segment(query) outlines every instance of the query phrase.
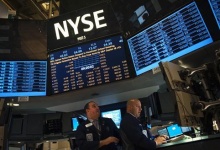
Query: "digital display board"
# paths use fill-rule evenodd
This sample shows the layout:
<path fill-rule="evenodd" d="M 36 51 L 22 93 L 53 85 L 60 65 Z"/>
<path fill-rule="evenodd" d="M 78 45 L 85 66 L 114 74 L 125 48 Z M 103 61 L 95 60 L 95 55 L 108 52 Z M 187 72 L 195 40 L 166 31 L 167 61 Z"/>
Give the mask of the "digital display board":
<path fill-rule="evenodd" d="M 142 31 L 134 35 L 127 40 L 129 48 L 131 53 L 132 59 L 137 76 L 159 66 L 158 63 L 161 61 L 170 61 L 189 53 L 198 49 L 213 42 L 213 40 L 206 25 L 198 8 L 195 2 L 189 4 L 176 11 L 170 15 L 149 27 Z"/>
<path fill-rule="evenodd" d="M 53 52 L 49 53 L 49 60 L 51 76 L 51 87 L 52 89 L 51 94 L 60 93 L 92 86 L 99 85 L 112 82 L 130 78 L 129 67 L 126 58 L 125 50 L 124 45 L 124 41 L 121 35 L 113 35 L 115 36 L 108 37 L 87 43 Z"/>
<path fill-rule="evenodd" d="M 208 0 L 212 10 L 214 16 L 220 30 L 220 10 L 219 12 L 220 8 L 220 0 Z"/>
<path fill-rule="evenodd" d="M 47 48 L 49 52 L 52 51 L 65 47 L 78 44 L 87 42 L 103 37 L 121 32 L 121 29 L 119 23 L 111 6 L 110 3 L 102 2 L 104 3 L 101 3 L 84 8 L 77 10 L 49 19 L 47 25 L 47 35 L 51 35 L 47 37 Z"/>
<path fill-rule="evenodd" d="M 0 61 L 0 97 L 7 97 L 26 96 L 46 96 L 47 82 L 47 61 Z"/>

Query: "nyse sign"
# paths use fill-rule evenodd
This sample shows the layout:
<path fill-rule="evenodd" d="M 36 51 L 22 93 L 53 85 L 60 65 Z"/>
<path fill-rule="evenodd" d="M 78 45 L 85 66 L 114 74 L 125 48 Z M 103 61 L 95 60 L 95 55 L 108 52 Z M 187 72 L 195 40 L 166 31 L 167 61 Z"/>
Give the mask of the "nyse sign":
<path fill-rule="evenodd" d="M 76 19 L 74 23 L 72 19 L 64 20 L 63 22 L 63 26 L 59 23 L 55 23 L 54 26 L 55 31 L 57 40 L 61 39 L 60 38 L 60 33 L 65 37 L 69 37 L 69 32 L 68 28 L 67 23 L 71 26 L 73 30 L 75 35 L 78 35 L 79 33 L 78 26 L 79 28 L 80 22 L 80 20 L 82 24 L 88 25 L 88 27 L 83 29 L 84 32 L 89 32 L 93 30 L 94 28 L 94 23 L 90 20 L 91 18 L 91 14 L 84 14 L 86 15 L 76 17 Z M 101 15 L 103 15 L 104 10 L 100 10 L 93 12 L 93 17 L 95 24 L 95 28 L 97 29 L 102 28 L 107 26 L 107 23 L 102 23 L 99 21 L 104 20 L 105 20 L 105 17 Z"/>
<path fill-rule="evenodd" d="M 47 26 L 47 34 L 48 32 L 47 38 L 48 52 L 53 51 L 62 48 L 89 41 L 94 40 L 98 38 L 107 36 L 111 34 L 119 33 L 121 30 L 119 24 L 109 3 L 101 3 L 97 5 L 71 12 L 67 14 L 56 17 L 49 20 Z"/>

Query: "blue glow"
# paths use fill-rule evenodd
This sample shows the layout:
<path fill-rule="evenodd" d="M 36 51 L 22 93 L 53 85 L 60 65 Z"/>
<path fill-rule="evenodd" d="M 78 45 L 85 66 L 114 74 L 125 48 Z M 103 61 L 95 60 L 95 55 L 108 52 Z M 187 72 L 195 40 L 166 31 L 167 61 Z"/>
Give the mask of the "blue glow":
<path fill-rule="evenodd" d="M 78 126 L 79 126 L 79 123 L 77 118 L 75 117 L 73 117 L 72 120 L 72 131 L 76 131 Z"/>
<path fill-rule="evenodd" d="M 170 139 L 171 138 L 184 134 L 183 133 L 181 129 L 181 127 L 180 127 L 176 124 L 170 126 L 168 126 L 167 129 Z"/>
<path fill-rule="evenodd" d="M 170 61 L 192 52 L 213 42 L 213 40 L 210 34 L 195 2 L 193 2 L 153 25 L 133 36 L 127 40 L 130 52 L 131 52 L 132 59 L 137 76 L 159 66 L 158 63 L 162 61 Z"/>
<path fill-rule="evenodd" d="M 46 96 L 47 84 L 47 61 L 0 61 L 0 97 L 8 97 L 27 96 Z"/>
<path fill-rule="evenodd" d="M 214 16 L 217 24 L 220 30 L 220 0 L 208 0 L 211 8 Z"/>
<path fill-rule="evenodd" d="M 115 110 L 103 112 L 102 111 L 101 116 L 107 118 L 111 118 L 119 129 L 120 125 L 121 119 L 121 113 L 120 109 L 117 110 Z"/>

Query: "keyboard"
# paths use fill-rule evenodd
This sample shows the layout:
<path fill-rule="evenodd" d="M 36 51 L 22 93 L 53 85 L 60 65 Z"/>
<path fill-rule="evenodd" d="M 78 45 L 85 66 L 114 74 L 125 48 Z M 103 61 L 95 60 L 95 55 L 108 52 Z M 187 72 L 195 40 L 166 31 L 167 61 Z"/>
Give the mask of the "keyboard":
<path fill-rule="evenodd" d="M 176 142 L 184 139 L 185 137 L 185 135 L 180 135 L 180 136 L 172 138 L 167 140 L 167 142 Z"/>

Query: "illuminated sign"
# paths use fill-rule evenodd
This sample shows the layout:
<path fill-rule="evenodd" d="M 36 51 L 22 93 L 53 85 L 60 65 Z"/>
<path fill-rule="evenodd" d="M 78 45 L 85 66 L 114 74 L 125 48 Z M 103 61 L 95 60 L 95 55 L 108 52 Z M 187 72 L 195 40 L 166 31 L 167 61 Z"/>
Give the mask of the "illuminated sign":
<path fill-rule="evenodd" d="M 78 16 L 75 21 L 75 24 L 72 19 L 70 19 L 63 21 L 63 27 L 59 24 L 61 23 L 55 23 L 54 26 L 55 31 L 57 40 L 61 39 L 60 38 L 60 34 L 61 32 L 64 37 L 69 37 L 69 33 L 67 23 L 71 26 L 73 30 L 75 35 L 79 34 L 78 26 L 79 26 L 80 19 L 81 17 L 81 22 L 86 25 L 88 25 L 88 27 L 83 29 L 84 32 L 88 32 L 94 29 L 94 25 L 92 21 L 88 20 L 87 19 L 87 18 L 91 18 L 91 14 L 86 14 L 82 16 L 83 17 Z M 99 14 L 103 14 L 104 10 L 101 10 L 93 12 L 94 22 L 95 20 L 95 25 L 96 29 L 102 28 L 107 26 L 107 23 L 101 23 L 100 21 L 105 19 L 105 17 L 103 16 L 99 16 Z"/>
<path fill-rule="evenodd" d="M 102 37 L 106 37 L 106 36 L 121 32 L 120 26 L 115 15 L 113 10 L 109 3 L 99 3 L 101 4 L 91 6 L 87 8 L 74 11 L 70 13 L 53 18 L 49 19 L 47 25 L 47 34 L 48 32 L 47 39 L 47 48 L 49 52 L 52 51 L 62 48 L 89 41 Z"/>

